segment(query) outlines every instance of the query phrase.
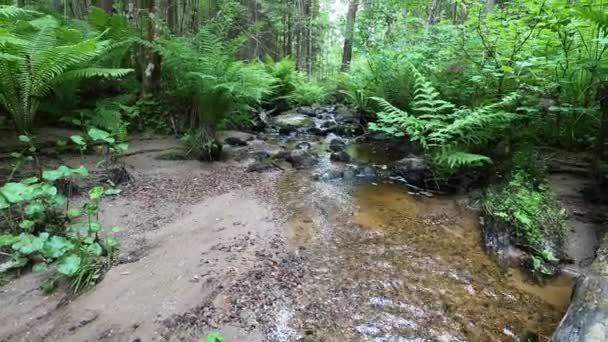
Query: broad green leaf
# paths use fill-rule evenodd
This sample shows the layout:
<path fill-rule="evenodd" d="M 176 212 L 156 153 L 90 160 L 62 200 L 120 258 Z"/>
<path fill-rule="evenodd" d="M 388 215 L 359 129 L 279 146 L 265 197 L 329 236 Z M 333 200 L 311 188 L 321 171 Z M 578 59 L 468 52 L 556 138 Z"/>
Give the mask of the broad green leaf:
<path fill-rule="evenodd" d="M 115 148 L 117 152 L 122 153 L 126 152 L 128 150 L 128 146 L 130 146 L 126 143 L 119 143 L 121 144 L 117 144 L 113 147 Z"/>
<path fill-rule="evenodd" d="M 98 140 L 105 141 L 111 143 L 115 142 L 114 141 L 114 140 L 108 132 L 97 128 L 90 128 L 88 131 L 88 135 L 94 140 Z"/>
<path fill-rule="evenodd" d="M 71 136 L 70 137 L 71 141 L 80 146 L 81 147 L 82 147 L 86 146 L 86 142 L 84 138 L 82 136 L 78 135 L 73 135 Z"/>
<path fill-rule="evenodd" d="M 60 165 L 57 169 L 53 170 L 44 170 L 42 175 L 43 179 L 47 180 L 52 182 L 62 178 L 70 176 L 71 173 L 69 168 L 64 165 Z"/>
<path fill-rule="evenodd" d="M 38 216 L 43 213 L 45 212 L 45 208 L 43 204 L 39 201 L 35 201 L 28 204 L 25 208 L 25 215 L 28 217 L 33 217 Z"/>
<path fill-rule="evenodd" d="M 222 334 L 214 331 L 208 334 L 205 339 L 205 342 L 223 342 L 224 340 L 224 338 Z"/>
<path fill-rule="evenodd" d="M 116 195 L 120 194 L 122 191 L 121 189 L 109 189 L 105 190 L 104 194 L 109 196 Z"/>
<path fill-rule="evenodd" d="M 39 181 L 38 177 L 30 177 L 22 180 L 21 183 L 28 185 L 34 184 L 38 182 Z"/>
<path fill-rule="evenodd" d="M 0 194 L 0 210 L 5 209 L 10 207 L 10 205 L 9 203 L 2 194 L 1 192 Z"/>
<path fill-rule="evenodd" d="M 6 184 L 0 188 L 0 192 L 8 202 L 13 204 L 18 203 L 24 200 L 24 194 L 29 190 L 27 185 L 20 183 L 11 182 Z"/>
<path fill-rule="evenodd" d="M 72 173 L 81 177 L 87 177 L 89 174 L 88 169 L 82 165 L 75 169 L 72 169 Z"/>
<path fill-rule="evenodd" d="M 34 227 L 35 223 L 34 221 L 30 220 L 24 220 L 20 222 L 19 227 L 25 230 L 30 231 Z"/>
<path fill-rule="evenodd" d="M 58 272 L 67 276 L 71 276 L 75 274 L 78 270 L 80 266 L 81 262 L 81 258 L 75 254 L 71 254 L 60 259 L 57 265 L 57 270 Z"/>
<path fill-rule="evenodd" d="M 10 246 L 14 244 L 19 241 L 20 237 L 18 236 L 6 234 L 2 234 L 4 235 L 0 235 L 0 248 Z"/>
<path fill-rule="evenodd" d="M 113 226 L 115 227 L 111 227 L 113 228 L 111 229 L 113 233 L 117 233 L 120 232 L 120 228 L 117 226 Z"/>
<path fill-rule="evenodd" d="M 96 186 L 89 190 L 89 198 L 92 200 L 97 200 L 101 198 L 103 196 L 104 192 L 104 188 L 101 186 Z"/>
<path fill-rule="evenodd" d="M 68 240 L 62 237 L 58 236 L 52 236 L 44 245 L 43 249 L 43 253 L 46 257 L 55 259 L 60 257 L 69 251 L 73 249 L 74 245 Z"/>
<path fill-rule="evenodd" d="M 18 139 L 19 139 L 20 142 L 25 143 L 29 143 L 31 141 L 29 137 L 25 135 L 19 135 Z"/>
<path fill-rule="evenodd" d="M 93 233 L 98 232 L 100 231 L 102 227 L 100 223 L 98 222 L 90 222 L 88 225 L 88 230 Z"/>
<path fill-rule="evenodd" d="M 32 271 L 35 273 L 43 273 L 47 271 L 48 269 L 48 264 L 44 262 L 38 262 L 32 267 Z"/>
<path fill-rule="evenodd" d="M 68 208 L 67 214 L 69 218 L 76 218 L 80 216 L 81 216 L 82 212 L 80 209 L 76 208 L 70 208 L 69 210 Z"/>
<path fill-rule="evenodd" d="M 13 250 L 17 251 L 22 254 L 27 255 L 43 250 L 44 244 L 48 239 L 49 235 L 48 233 L 41 233 L 38 237 L 31 234 L 26 234 L 24 233 L 19 236 L 19 241 L 18 241 L 12 245 Z"/>
<path fill-rule="evenodd" d="M 96 256 L 101 256 L 103 252 L 103 250 L 101 246 L 96 242 L 93 243 L 86 247 L 86 251 L 90 254 Z"/>
<path fill-rule="evenodd" d="M 104 243 L 107 249 L 113 249 L 118 246 L 118 242 L 116 240 L 109 238 L 105 240 Z"/>

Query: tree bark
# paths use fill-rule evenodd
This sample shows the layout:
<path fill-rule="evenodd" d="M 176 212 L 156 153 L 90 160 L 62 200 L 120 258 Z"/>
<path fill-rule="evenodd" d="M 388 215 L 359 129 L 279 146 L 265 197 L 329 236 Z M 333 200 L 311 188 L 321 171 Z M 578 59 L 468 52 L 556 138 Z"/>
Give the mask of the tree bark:
<path fill-rule="evenodd" d="M 349 69 L 352 59 L 353 39 L 354 35 L 354 31 L 356 19 L 357 9 L 358 11 L 359 0 L 350 0 L 347 15 L 347 21 L 346 25 L 343 52 L 342 58 L 341 71 L 346 71 Z"/>
<path fill-rule="evenodd" d="M 178 24 L 177 26 L 178 21 L 177 14 L 177 9 L 178 3 L 177 5 L 178 0 L 168 0 L 167 3 L 166 16 L 167 24 L 172 33 L 177 34 Z"/>
<path fill-rule="evenodd" d="M 428 19 L 427 21 L 428 25 L 432 25 L 436 23 L 439 16 L 440 7 L 441 3 L 441 0 L 432 0 L 431 5 L 429 9 Z"/>
<path fill-rule="evenodd" d="M 160 81 L 161 62 L 160 55 L 153 49 L 143 47 L 143 60 L 141 64 L 142 72 L 142 96 L 144 96 L 155 93 L 158 88 Z M 153 43 L 156 41 L 157 35 L 157 28 L 154 20 L 157 14 L 156 0 L 144 0 L 143 4 L 145 15 L 144 20 L 145 38 L 148 42 Z"/>
<path fill-rule="evenodd" d="M 101 7 L 108 15 L 112 15 L 113 11 L 113 0 L 102 0 L 101 3 Z"/>

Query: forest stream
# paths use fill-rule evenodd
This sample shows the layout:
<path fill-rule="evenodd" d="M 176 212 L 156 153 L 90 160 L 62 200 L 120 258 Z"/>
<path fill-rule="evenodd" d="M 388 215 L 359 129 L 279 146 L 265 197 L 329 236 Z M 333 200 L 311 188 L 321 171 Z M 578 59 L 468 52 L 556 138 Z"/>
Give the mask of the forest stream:
<path fill-rule="evenodd" d="M 574 280 L 564 274 L 543 284 L 534 283 L 521 270 L 501 268 L 481 247 L 479 212 L 471 207 L 467 196 L 432 196 L 403 185 L 398 179 L 381 176 L 387 162 L 403 157 L 389 148 L 377 148 L 378 144 L 349 142 L 345 146 L 352 163 L 332 163 L 327 149 L 333 136 L 269 132 L 241 146 L 227 149 L 228 160 L 211 164 L 188 161 L 163 160 L 161 152 L 176 146 L 176 141 L 167 138 L 137 139 L 131 143 L 134 153 L 123 159 L 134 180 L 119 197 L 108 199 L 103 218 L 122 227 L 123 255 L 98 286 L 72 300 L 58 292 L 47 296 L 36 291 L 41 276 L 28 274 L 5 285 L 0 305 L 11 309 L 1 311 L 0 318 L 7 322 L 21 314 L 30 318 L 0 327 L 0 340 L 22 340 L 199 341 L 212 330 L 218 330 L 230 341 L 542 341 L 552 334 L 568 306 Z M 244 172 L 259 161 L 246 157 L 284 147 L 315 151 L 319 157 L 312 168 L 296 170 L 284 162 L 265 172 Z"/>

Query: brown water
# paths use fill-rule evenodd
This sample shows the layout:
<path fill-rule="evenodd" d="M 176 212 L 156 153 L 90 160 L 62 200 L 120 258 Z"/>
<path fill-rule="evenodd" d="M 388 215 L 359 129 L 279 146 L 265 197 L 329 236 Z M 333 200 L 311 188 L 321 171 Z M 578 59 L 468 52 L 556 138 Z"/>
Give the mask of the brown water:
<path fill-rule="evenodd" d="M 301 178 L 290 177 L 281 182 L 286 207 L 290 213 L 290 235 L 293 246 L 303 250 L 312 280 L 301 284 L 301 308 L 317 308 L 316 313 L 294 309 L 296 331 L 312 326 L 324 336 L 337 341 L 368 339 L 388 342 L 392 337 L 399 341 L 509 341 L 521 336 L 534 336 L 540 340 L 551 334 L 566 310 L 572 287 L 572 279 L 560 277 L 541 287 L 532 283 L 518 270 L 502 270 L 481 250 L 479 220 L 476 214 L 458 206 L 455 200 L 447 198 L 422 198 L 409 195 L 405 189 L 393 184 L 357 185 L 350 188 L 320 182 L 312 183 Z"/>

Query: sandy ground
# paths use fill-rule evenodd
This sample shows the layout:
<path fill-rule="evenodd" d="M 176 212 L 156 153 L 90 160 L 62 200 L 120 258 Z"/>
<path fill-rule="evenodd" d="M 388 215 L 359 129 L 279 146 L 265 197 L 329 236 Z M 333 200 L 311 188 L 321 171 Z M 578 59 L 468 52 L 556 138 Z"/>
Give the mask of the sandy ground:
<path fill-rule="evenodd" d="M 186 311 L 197 305 L 222 283 L 226 283 L 240 274 L 256 259 L 254 255 L 260 241 L 268 241 L 281 231 L 277 229 L 276 218 L 268 204 L 269 189 L 259 186 L 260 182 L 271 185 L 275 176 L 271 173 L 263 174 L 245 174 L 231 163 L 203 164 L 193 161 L 159 161 L 154 158 L 160 153 L 143 153 L 128 157 L 124 161 L 136 180 L 120 196 L 104 201 L 102 220 L 110 226 L 117 225 L 122 230 L 117 236 L 123 245 L 120 264 L 110 269 L 101 283 L 70 302 L 62 290 L 46 296 L 38 288 L 44 276 L 28 274 L 16 279 L 0 289 L 0 307 L 12 309 L 0 311 L 0 341 L 136 341 L 158 341 L 163 328 L 162 319 Z M 131 147 L 131 151 L 171 147 L 178 143 L 170 139 L 140 141 Z M 224 334 L 232 340 L 258 340 L 256 330 L 246 333 L 228 326 L 224 328 Z M 226 257 L 224 249 L 239 248 L 238 257 Z"/>

